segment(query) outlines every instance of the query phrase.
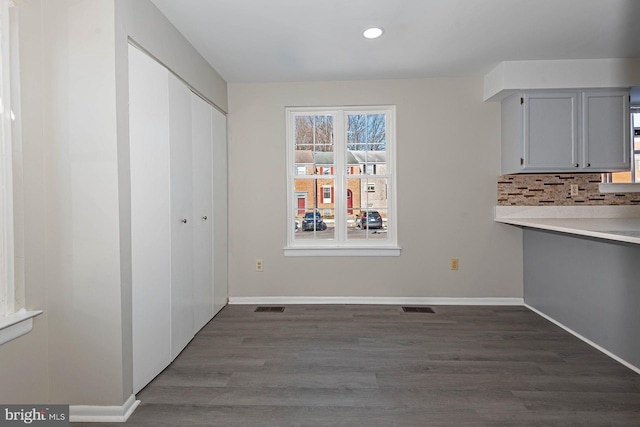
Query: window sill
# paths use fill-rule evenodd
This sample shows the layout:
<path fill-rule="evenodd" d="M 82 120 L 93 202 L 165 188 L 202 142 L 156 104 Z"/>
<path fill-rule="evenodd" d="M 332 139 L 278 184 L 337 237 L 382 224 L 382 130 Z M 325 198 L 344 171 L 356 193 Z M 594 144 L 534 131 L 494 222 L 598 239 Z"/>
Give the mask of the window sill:
<path fill-rule="evenodd" d="M 284 247 L 284 255 L 294 257 L 393 257 L 400 256 L 401 248 L 397 246 L 360 247 L 337 247 Z"/>
<path fill-rule="evenodd" d="M 636 193 L 640 192 L 640 183 L 599 183 L 599 189 L 601 193 Z"/>
<path fill-rule="evenodd" d="M 26 311 L 24 308 L 18 312 L 0 319 L 0 345 L 1 345 L 12 340 L 28 333 L 32 330 L 33 324 L 33 317 L 43 314 L 41 310 Z"/>

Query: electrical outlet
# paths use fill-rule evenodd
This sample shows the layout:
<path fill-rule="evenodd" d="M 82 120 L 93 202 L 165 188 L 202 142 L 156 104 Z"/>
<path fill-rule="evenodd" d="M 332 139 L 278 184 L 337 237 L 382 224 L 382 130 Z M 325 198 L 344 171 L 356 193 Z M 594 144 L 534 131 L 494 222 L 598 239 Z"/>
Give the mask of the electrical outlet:
<path fill-rule="evenodd" d="M 457 258 L 451 258 L 450 263 L 450 269 L 454 271 L 459 270 L 459 259 Z"/>
<path fill-rule="evenodd" d="M 573 196 L 578 196 L 579 192 L 579 188 L 578 184 L 571 184 L 570 187 L 570 195 Z"/>
<path fill-rule="evenodd" d="M 256 272 L 262 272 L 263 270 L 263 260 L 261 259 L 257 259 L 256 262 Z"/>

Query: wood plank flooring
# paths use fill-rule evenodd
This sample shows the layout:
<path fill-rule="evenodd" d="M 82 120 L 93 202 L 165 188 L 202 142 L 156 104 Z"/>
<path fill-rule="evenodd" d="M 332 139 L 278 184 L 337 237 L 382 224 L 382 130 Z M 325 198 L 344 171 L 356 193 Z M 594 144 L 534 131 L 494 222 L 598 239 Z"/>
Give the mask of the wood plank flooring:
<path fill-rule="evenodd" d="M 524 307 L 488 307 L 434 306 L 435 313 L 404 313 L 400 306 L 316 305 L 287 305 L 284 313 L 254 313 L 255 306 L 226 306 L 194 339 L 175 361 L 137 396 L 142 402 L 125 425 L 130 426 L 381 426 L 640 426 L 640 375 L 621 365 Z M 123 424 L 84 424 L 91 427 Z"/>

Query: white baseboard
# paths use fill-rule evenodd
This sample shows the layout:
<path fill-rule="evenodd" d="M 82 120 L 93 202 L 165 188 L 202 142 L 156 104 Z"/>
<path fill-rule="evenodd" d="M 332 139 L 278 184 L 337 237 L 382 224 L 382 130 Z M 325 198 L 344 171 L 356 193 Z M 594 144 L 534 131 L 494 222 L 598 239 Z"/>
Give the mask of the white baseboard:
<path fill-rule="evenodd" d="M 265 305 L 306 304 L 310 305 L 317 304 L 330 304 L 347 305 L 351 304 L 374 305 L 467 305 L 490 306 L 522 306 L 524 302 L 523 298 L 480 297 L 476 298 L 424 297 L 285 297 L 229 297 L 229 304 L 236 305 Z"/>
<path fill-rule="evenodd" d="M 640 368 L 635 366 L 623 359 L 614 354 L 597 344 L 561 323 L 533 307 L 525 303 L 524 306 L 551 322 L 593 347 L 611 358 L 637 373 L 640 374 Z"/>
<path fill-rule="evenodd" d="M 134 411 L 140 403 L 140 401 L 135 399 L 135 395 L 132 394 L 122 406 L 96 406 L 74 405 L 70 405 L 69 410 L 69 422 L 126 422 L 129 417 Z"/>

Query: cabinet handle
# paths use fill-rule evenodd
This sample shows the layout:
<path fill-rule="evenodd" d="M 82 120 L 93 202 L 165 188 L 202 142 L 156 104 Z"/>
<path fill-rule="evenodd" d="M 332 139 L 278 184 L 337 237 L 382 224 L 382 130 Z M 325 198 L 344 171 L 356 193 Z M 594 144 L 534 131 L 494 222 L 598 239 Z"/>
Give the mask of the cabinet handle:
<path fill-rule="evenodd" d="M 201 218 L 206 221 L 208 218 L 206 215 Z"/>
<path fill-rule="evenodd" d="M 579 165 L 580 164 L 576 163 L 575 162 L 574 167 L 579 167 Z"/>
<path fill-rule="evenodd" d="M 181 220 L 181 222 L 186 224 L 187 223 L 187 219 L 185 218 Z"/>
<path fill-rule="evenodd" d="M 591 167 L 591 164 L 589 163 L 588 162 L 587 167 Z"/>

